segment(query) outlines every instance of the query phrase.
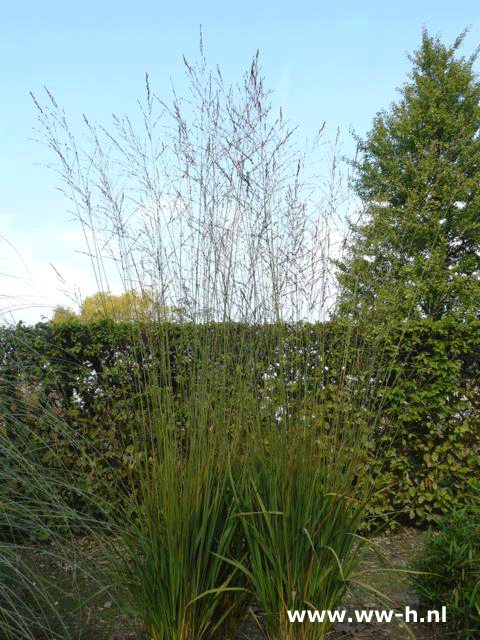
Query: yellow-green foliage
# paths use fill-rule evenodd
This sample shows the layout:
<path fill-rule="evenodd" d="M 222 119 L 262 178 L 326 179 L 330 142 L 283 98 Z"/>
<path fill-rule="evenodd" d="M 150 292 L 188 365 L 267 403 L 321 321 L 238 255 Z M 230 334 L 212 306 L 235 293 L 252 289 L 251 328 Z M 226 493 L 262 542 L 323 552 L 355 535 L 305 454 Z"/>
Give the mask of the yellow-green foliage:
<path fill-rule="evenodd" d="M 182 308 L 162 306 L 158 303 L 154 294 L 149 291 L 137 291 L 133 289 L 117 295 L 106 292 L 98 292 L 85 298 L 81 306 L 80 313 L 76 314 L 73 310 L 58 306 L 54 311 L 52 319 L 53 324 L 60 324 L 76 320 L 80 322 L 85 323 L 109 318 L 117 322 L 143 322 L 170 321 L 183 318 Z"/>

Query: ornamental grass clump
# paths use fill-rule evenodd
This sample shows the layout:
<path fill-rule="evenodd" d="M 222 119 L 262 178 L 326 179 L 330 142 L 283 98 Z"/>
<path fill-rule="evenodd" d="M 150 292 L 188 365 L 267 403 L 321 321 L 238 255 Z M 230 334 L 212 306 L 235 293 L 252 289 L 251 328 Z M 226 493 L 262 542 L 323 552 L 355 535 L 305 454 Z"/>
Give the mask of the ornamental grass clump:
<path fill-rule="evenodd" d="M 242 567 L 251 580 L 252 589 L 262 608 L 269 638 L 291 640 L 323 637 L 332 625 L 328 620 L 314 625 L 290 622 L 288 611 L 309 609 L 332 610 L 338 606 L 350 583 L 358 560 L 355 549 L 360 545 L 355 533 L 361 520 L 363 504 L 351 496 L 346 480 L 331 482 L 320 465 L 326 461 L 310 438 L 300 435 L 296 438 L 279 438 L 269 446 L 269 451 L 262 457 L 254 454 L 243 486 L 231 479 L 236 488 L 236 500 L 249 551 L 249 564 Z"/>
<path fill-rule="evenodd" d="M 72 510 L 53 492 L 51 482 L 57 480 L 44 468 L 35 464 L 7 438 L 4 429 L 0 425 L 0 638 L 7 640 L 23 639 L 34 640 L 41 632 L 53 640 L 70 637 L 44 577 L 25 557 L 25 552 L 31 550 L 35 537 L 57 542 L 64 539 Z"/>
<path fill-rule="evenodd" d="M 372 488 L 364 477 L 368 439 L 367 424 L 362 420 L 360 407 L 342 408 L 342 385 L 349 384 L 351 393 L 355 393 L 355 383 L 341 378 L 347 361 L 341 355 L 327 357 L 325 339 L 307 340 L 300 346 L 298 342 L 295 351 L 303 352 L 303 369 L 297 369 L 292 377 L 292 361 L 287 358 L 268 381 L 269 406 L 261 408 L 245 443 L 240 471 L 230 474 L 237 511 L 236 517 L 241 521 L 249 553 L 248 563 L 236 564 L 249 578 L 252 590 L 261 607 L 268 637 L 277 640 L 304 640 L 323 637 L 333 627 L 328 619 L 314 624 L 291 622 L 289 612 L 308 609 L 333 610 L 339 605 L 353 579 L 363 541 L 356 533 L 365 516 L 365 506 Z M 287 354 L 286 346 L 296 340 L 279 326 L 275 334 L 276 341 Z M 326 362 L 333 367 L 336 358 L 338 366 L 336 382 Z M 335 398 L 336 411 L 331 411 L 332 394 Z M 315 368 L 305 366 L 313 360 L 318 362 Z"/>
<path fill-rule="evenodd" d="M 232 563 L 245 560 L 246 552 L 240 522 L 234 517 L 234 503 L 228 475 L 230 457 L 235 455 L 239 433 L 228 433 L 225 418 L 225 393 L 214 395 L 209 383 L 208 368 L 198 361 L 192 364 L 189 376 L 182 383 L 187 389 L 182 400 L 174 399 L 171 386 L 159 389 L 148 412 L 147 428 L 150 433 L 145 433 L 145 463 L 140 470 L 140 502 L 134 525 L 121 532 L 124 556 L 118 570 L 130 594 L 130 610 L 143 620 L 150 635 L 156 640 L 219 639 L 232 636 L 244 616 L 249 599 L 248 584 L 244 575 Z M 186 409 L 183 413 L 180 404 Z"/>
<path fill-rule="evenodd" d="M 141 108 L 140 133 L 129 118 L 115 118 L 112 132 L 85 121 L 93 148 L 86 152 L 78 148 L 65 116 L 49 93 L 46 107 L 37 103 L 40 122 L 56 158 L 63 185 L 87 239 L 100 291 L 107 297 L 112 278 L 109 263 L 121 267 L 112 280 L 142 299 L 145 291 L 162 313 L 145 322 L 144 312 L 130 315 L 133 336 L 145 353 L 129 369 L 137 384 L 133 465 L 129 482 L 132 507 L 125 513 L 123 495 L 116 510 L 115 579 L 129 588 L 129 611 L 141 617 L 154 640 L 214 640 L 233 636 L 252 598 L 261 603 L 270 640 L 324 638 L 329 626 L 292 625 L 287 619 L 288 608 L 334 609 L 347 589 L 359 557 L 357 531 L 371 487 L 364 464 L 376 418 L 367 411 L 379 375 L 381 355 L 370 348 L 361 353 L 349 328 L 334 339 L 323 338 L 319 323 L 327 317 L 332 281 L 328 260 L 337 208 L 344 200 L 335 156 L 325 192 L 325 181 L 306 172 L 307 156 L 299 151 L 281 113 L 273 115 L 256 56 L 240 87 L 226 88 L 220 71 L 208 71 L 201 44 L 200 63 L 186 66 L 191 96 L 167 103 L 154 96 L 147 77 L 147 100 Z M 169 309 L 176 311 L 184 344 L 171 346 L 172 325 L 165 321 Z M 155 362 L 148 354 L 160 352 Z"/>

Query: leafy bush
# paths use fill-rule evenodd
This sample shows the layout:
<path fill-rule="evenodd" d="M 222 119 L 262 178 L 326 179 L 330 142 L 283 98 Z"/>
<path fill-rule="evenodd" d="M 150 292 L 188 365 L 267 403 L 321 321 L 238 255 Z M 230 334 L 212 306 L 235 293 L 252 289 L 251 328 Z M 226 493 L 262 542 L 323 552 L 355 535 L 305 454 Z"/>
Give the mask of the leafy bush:
<path fill-rule="evenodd" d="M 460 640 L 474 640 L 480 637 L 480 508 L 455 510 L 449 518 L 442 521 L 440 531 L 431 532 L 427 535 L 425 551 L 413 562 L 413 569 L 425 573 L 414 574 L 413 579 L 415 588 L 422 597 L 437 608 L 441 605 L 447 605 L 447 621 L 451 636 Z"/>

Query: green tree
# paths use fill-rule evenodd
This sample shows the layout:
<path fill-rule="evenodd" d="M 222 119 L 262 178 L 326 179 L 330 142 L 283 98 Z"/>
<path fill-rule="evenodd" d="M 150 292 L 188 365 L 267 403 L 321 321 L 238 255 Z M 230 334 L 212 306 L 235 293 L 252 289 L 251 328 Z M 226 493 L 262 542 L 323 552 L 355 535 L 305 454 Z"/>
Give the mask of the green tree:
<path fill-rule="evenodd" d="M 60 324 L 74 320 L 84 323 L 107 318 L 112 319 L 117 322 L 147 322 L 179 320 L 183 318 L 183 309 L 175 307 L 166 307 L 159 304 L 156 300 L 154 294 L 147 291 L 138 292 L 134 290 L 129 290 L 122 294 L 115 295 L 107 292 L 98 292 L 84 299 L 79 315 L 69 309 L 58 307 L 54 310 L 52 321 L 55 324 Z"/>
<path fill-rule="evenodd" d="M 358 139 L 358 155 L 353 165 L 356 172 L 355 189 L 363 205 L 360 224 L 351 224 L 352 238 L 343 261 L 337 261 L 339 288 L 339 312 L 354 318 L 366 313 L 371 319 L 416 317 L 436 320 L 451 314 L 461 320 L 478 315 L 480 308 L 480 105 L 480 82 L 473 68 L 479 50 L 467 59 L 456 54 L 467 32 L 462 33 L 449 48 L 424 30 L 420 48 L 409 58 L 414 65 L 409 81 L 400 89 L 401 99 L 388 110 L 379 113 L 365 139 Z"/>
<path fill-rule="evenodd" d="M 69 308 L 65 307 L 59 305 L 59 306 L 55 307 L 51 321 L 54 324 L 64 324 L 78 319 L 78 316 L 75 311 Z"/>

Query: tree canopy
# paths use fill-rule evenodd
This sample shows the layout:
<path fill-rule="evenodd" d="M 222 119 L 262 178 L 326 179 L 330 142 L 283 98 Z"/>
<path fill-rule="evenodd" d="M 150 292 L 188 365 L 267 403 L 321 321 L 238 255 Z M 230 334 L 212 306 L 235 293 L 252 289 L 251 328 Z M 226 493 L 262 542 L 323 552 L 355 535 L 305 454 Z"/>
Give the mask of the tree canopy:
<path fill-rule="evenodd" d="M 450 314 L 462 320 L 477 316 L 480 310 L 480 105 L 480 82 L 473 68 L 479 50 L 468 58 L 457 56 L 467 31 L 459 36 L 451 47 L 447 47 L 424 30 L 420 48 L 409 58 L 413 65 L 410 80 L 400 89 L 401 99 L 387 110 L 378 113 L 365 139 L 358 139 L 358 155 L 353 164 L 356 174 L 354 187 L 363 204 L 361 222 L 351 225 L 352 237 L 344 259 L 337 262 L 339 287 L 339 312 L 355 318 L 364 313 L 378 319 L 415 317 L 435 320 Z"/>
<path fill-rule="evenodd" d="M 159 305 L 153 294 L 147 291 L 138 292 L 133 290 L 118 295 L 102 292 L 98 292 L 88 297 L 83 301 L 80 311 L 77 315 L 73 310 L 59 306 L 54 311 L 52 323 L 59 324 L 75 320 L 83 323 L 106 318 L 112 319 L 117 322 L 154 322 L 180 319 L 184 313 L 181 308 L 166 307 Z"/>

